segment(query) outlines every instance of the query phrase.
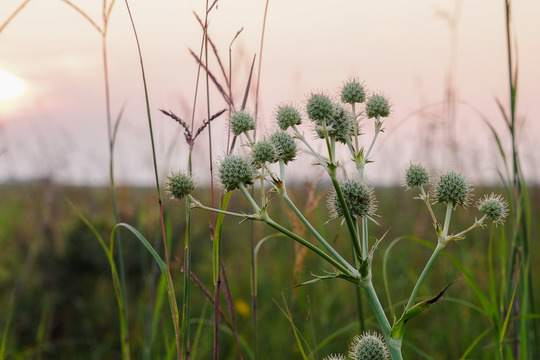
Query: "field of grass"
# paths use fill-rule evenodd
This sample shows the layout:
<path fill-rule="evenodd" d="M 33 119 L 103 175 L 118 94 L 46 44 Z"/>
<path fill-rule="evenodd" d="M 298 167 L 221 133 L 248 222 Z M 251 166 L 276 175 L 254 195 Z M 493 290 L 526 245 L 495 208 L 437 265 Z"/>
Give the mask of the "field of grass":
<path fill-rule="evenodd" d="M 5 359 L 112 359 L 121 358 L 117 303 L 107 260 L 97 240 L 71 206 L 70 202 L 85 215 L 107 240 L 113 226 L 109 190 L 104 188 L 61 187 L 45 181 L 36 183 L 0 186 L 0 327 L 3 335 Z M 351 283 L 338 280 L 297 287 L 297 283 L 312 280 L 310 269 L 320 274 L 329 267 L 311 253 L 303 255 L 293 243 L 281 236 L 265 241 L 259 252 L 257 318 L 259 359 L 302 358 L 291 325 L 283 311 L 288 312 L 309 347 L 319 359 L 333 352 L 344 352 L 353 336 L 359 333 L 355 288 Z M 459 359 L 471 343 L 490 326 L 477 297 L 461 273 L 444 255 L 436 263 L 419 294 L 423 298 L 435 295 L 449 282 L 458 280 L 433 307 L 407 324 L 403 358 Z M 170 357 L 175 344 L 173 326 L 160 273 L 152 257 L 132 234 L 123 232 L 126 275 L 131 358 L 163 359 Z M 223 257 L 242 357 L 249 360 L 253 351 L 250 276 L 250 235 L 253 230 L 256 241 L 274 232 L 268 227 L 248 222 L 238 224 L 234 219 L 224 228 Z M 192 210 L 192 271 L 201 285 L 193 285 L 191 319 L 192 344 L 191 359 L 209 359 L 213 353 L 213 305 L 202 289 L 212 294 L 212 247 L 210 235 L 211 214 L 199 210 Z M 431 222 L 422 202 L 412 199 L 414 194 L 401 188 L 375 189 L 379 202 L 380 225 L 372 236 L 388 233 L 374 259 L 374 282 L 387 313 L 382 276 L 383 254 L 396 236 L 413 235 L 435 244 Z M 428 249 L 411 240 L 401 240 L 390 252 L 388 274 L 394 302 L 399 313 L 430 253 Z M 119 220 L 134 225 L 163 254 L 155 190 L 142 188 L 118 188 Z M 491 231 L 495 236 L 494 252 L 499 251 L 501 234 L 509 228 L 500 227 L 470 232 L 462 243 L 450 245 L 444 250 L 459 259 L 485 292 L 489 290 L 488 251 Z M 185 228 L 185 208 L 181 203 L 165 200 L 166 227 L 170 242 L 171 271 L 179 302 L 181 301 L 183 244 Z M 346 235 L 346 226 L 334 221 L 318 228 L 342 254 L 347 254 L 348 242 L 341 241 Z M 239 358 L 238 348 L 226 324 L 222 320 L 219 352 L 222 359 Z M 493 358 L 492 339 L 489 335 L 480 341 L 468 358 Z M 276 197 L 272 205 L 272 216 L 281 222 L 293 226 L 280 199 Z M 329 217 L 324 198 L 310 217 L 315 224 L 323 224 Z M 461 228 L 468 224 L 475 209 L 457 211 L 454 226 Z M 540 212 L 540 190 L 533 188 L 530 192 L 533 215 Z M 229 208 L 250 210 L 239 194 L 234 193 Z M 290 189 L 299 205 L 305 203 L 303 187 Z M 377 330 L 377 325 L 366 303 L 367 330 Z M 538 274 L 539 254 L 532 252 L 533 273 Z M 540 237 L 539 225 L 533 221 L 531 239 Z M 229 304 L 223 299 L 222 308 L 230 322 Z M 207 196 L 203 189 L 195 195 L 203 201 Z M 477 195 L 488 193 L 493 189 L 475 189 Z M 540 287 L 539 278 L 535 277 L 535 290 Z M 327 191 L 321 186 L 319 192 Z"/>

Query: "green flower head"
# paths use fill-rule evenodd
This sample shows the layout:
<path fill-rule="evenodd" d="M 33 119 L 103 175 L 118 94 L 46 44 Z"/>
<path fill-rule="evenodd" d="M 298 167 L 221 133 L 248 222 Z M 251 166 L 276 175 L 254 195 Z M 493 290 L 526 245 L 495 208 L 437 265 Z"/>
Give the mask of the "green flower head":
<path fill-rule="evenodd" d="M 451 204 L 455 207 L 458 205 L 467 206 L 470 198 L 471 187 L 467 180 L 460 173 L 453 171 L 448 171 L 448 172 L 440 176 L 438 180 L 434 185 L 432 191 L 435 199 L 435 203 L 442 203 Z"/>
<path fill-rule="evenodd" d="M 411 163 L 405 171 L 405 185 L 409 188 L 419 187 L 429 182 L 429 174 L 427 170 L 423 166 L 419 164 L 415 164 Z"/>
<path fill-rule="evenodd" d="M 340 354 L 332 354 L 327 356 L 322 360 L 346 360 L 346 357 L 344 355 Z"/>
<path fill-rule="evenodd" d="M 342 143 L 346 143 L 353 133 L 355 124 L 353 117 L 351 112 L 345 109 L 343 105 L 336 103 L 332 103 L 332 115 L 323 121 L 316 121 L 317 126 L 316 126 L 315 130 L 319 138 L 325 138 L 325 128 L 329 136 L 334 136 L 337 141 Z"/>
<path fill-rule="evenodd" d="M 347 179 L 339 184 L 347 207 L 351 216 L 372 217 L 374 216 L 377 208 L 376 201 L 372 187 L 366 184 L 363 180 L 357 179 Z M 330 209 L 332 218 L 336 218 L 345 215 L 340 200 L 334 188 L 329 192 L 328 205 Z"/>
<path fill-rule="evenodd" d="M 389 102 L 386 97 L 381 94 L 373 94 L 369 99 L 366 104 L 366 114 L 368 118 L 388 117 L 390 113 L 390 106 Z"/>
<path fill-rule="evenodd" d="M 286 132 L 282 131 L 277 131 L 270 136 L 269 140 L 274 146 L 276 150 L 277 158 L 282 161 L 286 164 L 291 161 L 296 157 L 297 153 L 297 147 L 296 143 L 294 139 L 291 135 Z"/>
<path fill-rule="evenodd" d="M 237 111 L 232 114 L 230 121 L 230 127 L 234 135 L 238 136 L 247 131 L 255 129 L 255 120 L 249 112 L 245 111 Z"/>
<path fill-rule="evenodd" d="M 302 117 L 298 109 L 291 105 L 283 105 L 278 108 L 276 115 L 276 119 L 279 126 L 281 130 L 286 130 L 293 125 L 297 125 L 301 124 Z"/>
<path fill-rule="evenodd" d="M 320 93 L 312 94 L 307 103 L 307 113 L 309 118 L 314 121 L 320 126 L 324 120 L 325 121 L 333 115 L 333 103 L 331 99 L 327 95 Z"/>
<path fill-rule="evenodd" d="M 344 83 L 341 89 L 341 101 L 348 104 L 363 103 L 366 98 L 366 93 L 364 87 L 364 85 L 360 83 L 357 79 L 350 79 Z"/>
<path fill-rule="evenodd" d="M 232 154 L 227 156 L 221 161 L 218 172 L 219 178 L 223 186 L 227 191 L 231 191 L 237 188 L 242 184 L 247 186 L 253 183 L 255 176 L 254 168 L 252 163 L 248 158 Z"/>
<path fill-rule="evenodd" d="M 252 153 L 253 160 L 256 165 L 259 166 L 265 163 L 273 163 L 278 160 L 277 156 L 277 152 L 275 147 L 273 143 L 267 140 L 260 140 L 253 146 Z"/>
<path fill-rule="evenodd" d="M 496 224 L 496 225 L 504 223 L 505 219 L 508 215 L 508 203 L 500 195 L 496 195 L 492 193 L 479 200 L 476 205 L 479 210 Z"/>
<path fill-rule="evenodd" d="M 172 172 L 168 177 L 166 181 L 166 188 L 172 199 L 180 200 L 191 193 L 195 188 L 195 183 L 193 179 L 188 175 L 183 172 L 179 171 L 177 172 Z"/>
<path fill-rule="evenodd" d="M 381 335 L 377 333 L 373 332 L 373 333 L 368 332 L 363 334 L 360 336 L 355 336 L 351 344 L 349 353 L 349 357 L 354 360 L 386 360 L 391 359 L 386 345 Z"/>

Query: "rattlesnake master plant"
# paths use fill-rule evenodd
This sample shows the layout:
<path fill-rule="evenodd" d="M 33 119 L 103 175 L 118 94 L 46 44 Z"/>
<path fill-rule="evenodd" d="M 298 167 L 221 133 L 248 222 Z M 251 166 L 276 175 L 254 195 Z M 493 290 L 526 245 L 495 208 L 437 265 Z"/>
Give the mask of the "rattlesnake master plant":
<path fill-rule="evenodd" d="M 392 313 L 395 318 L 391 324 L 373 284 L 372 264 L 374 252 L 382 239 L 372 239 L 369 234 L 369 227 L 376 212 L 376 202 L 373 188 L 365 182 L 364 173 L 366 165 L 375 160 L 370 156 L 378 136 L 383 130 L 383 122 L 392 114 L 389 99 L 379 92 L 368 96 L 363 84 L 354 78 L 341 85 L 339 103 L 322 92 L 312 93 L 307 100 L 305 112 L 312 125 L 311 130 L 315 136 L 306 136 L 297 126 L 303 123 L 300 110 L 289 104 L 278 107 L 274 117 L 279 130 L 256 142 L 251 133 L 255 126 L 254 118 L 246 111 L 233 113 L 230 119 L 230 128 L 235 136 L 232 145 L 220 162 L 216 173 L 225 191 L 229 192 L 238 189 L 251 205 L 252 213 L 248 214 L 205 206 L 191 196 L 193 184 L 189 177 L 182 173 L 173 173 L 167 182 L 170 193 L 176 198 L 188 197 L 191 207 L 204 209 L 224 214 L 266 223 L 272 228 L 308 248 L 331 266 L 328 273 L 318 276 L 309 284 L 323 279 L 342 278 L 358 286 L 363 292 L 379 324 L 382 335 L 366 334 L 354 340 L 349 356 L 355 359 L 364 358 L 360 349 L 363 344 L 379 344 L 379 350 L 373 352 L 373 359 L 386 358 L 401 359 L 401 349 L 405 325 L 409 320 L 434 304 L 443 294 L 446 288 L 430 301 L 415 302 L 419 289 L 441 251 L 451 241 L 464 239 L 466 233 L 478 227 L 484 227 L 488 218 L 495 224 L 502 224 L 508 212 L 507 203 L 498 195 L 490 194 L 477 202 L 476 207 L 484 216 L 475 220 L 470 227 L 458 232 L 450 232 L 452 213 L 460 206 L 467 206 L 472 200 L 472 187 L 461 173 L 451 170 L 432 179 L 428 170 L 422 164 L 410 163 L 404 173 L 404 184 L 408 190 L 415 189 L 420 193 L 414 198 L 424 202 L 434 226 L 437 245 L 427 262 L 411 293 L 401 316 Z M 306 218 L 288 195 L 286 178 L 287 166 L 297 158 L 300 144 L 315 160 L 315 164 L 325 170 L 332 183 L 328 198 L 331 218 L 341 217 L 353 249 L 341 254 L 322 236 L 317 227 Z M 271 190 L 279 194 L 286 204 L 304 225 L 316 242 L 311 242 L 272 219 L 267 211 L 271 204 L 267 201 L 265 183 L 271 184 Z M 356 174 L 350 174 L 338 180 L 337 173 L 339 166 L 337 146 L 342 146 L 355 166 Z M 373 123 L 374 133 L 371 140 L 362 145 L 360 129 L 364 122 Z M 256 183 L 260 179 L 260 200 L 256 201 L 252 194 L 246 188 Z M 447 207 L 443 221 L 439 221 L 432 207 L 440 205 Z M 234 140 L 242 135 L 248 145 L 234 151 Z M 322 141 L 325 151 L 316 151 L 312 141 Z M 279 163 L 277 172 L 267 165 L 275 162 Z M 343 359 L 343 355 L 333 355 L 327 359 Z"/>

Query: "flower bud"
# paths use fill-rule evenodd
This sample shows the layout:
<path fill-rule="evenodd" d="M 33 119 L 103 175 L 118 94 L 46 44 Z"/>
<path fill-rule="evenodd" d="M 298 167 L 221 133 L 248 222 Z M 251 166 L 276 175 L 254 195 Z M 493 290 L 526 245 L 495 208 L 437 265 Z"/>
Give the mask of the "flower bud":
<path fill-rule="evenodd" d="M 452 204 L 454 207 L 458 205 L 467 206 L 470 197 L 471 187 L 464 177 L 460 174 L 454 171 L 449 171 L 441 176 L 434 186 L 433 193 L 436 203 L 441 203 Z"/>
<path fill-rule="evenodd" d="M 317 94 L 312 94 L 310 98 L 307 103 L 307 113 L 309 118 L 314 121 L 319 125 L 324 121 L 325 121 L 333 115 L 333 103 L 331 99 L 327 96 L 318 92 Z"/>
<path fill-rule="evenodd" d="M 270 141 L 266 140 L 260 140 L 253 146 L 252 153 L 253 160 L 255 164 L 259 166 L 265 163 L 273 163 L 278 160 L 277 156 L 277 152 L 275 146 Z"/>
<path fill-rule="evenodd" d="M 327 356 L 322 360 L 346 360 L 345 356 L 341 354 L 332 354 Z"/>
<path fill-rule="evenodd" d="M 188 175 L 180 171 L 176 172 L 172 172 L 168 177 L 166 183 L 166 188 L 172 199 L 180 200 L 191 193 L 194 190 L 195 186 L 194 180 Z"/>
<path fill-rule="evenodd" d="M 492 194 L 486 196 L 482 199 L 477 202 L 477 208 L 496 224 L 503 224 L 508 214 L 508 203 L 500 195 L 496 195 L 492 193 Z"/>
<path fill-rule="evenodd" d="M 429 173 L 422 165 L 416 164 L 411 163 L 405 171 L 405 185 L 409 188 L 419 187 L 429 182 Z"/>
<path fill-rule="evenodd" d="M 337 103 L 332 103 L 332 115 L 326 119 L 325 124 L 326 131 L 327 131 L 329 136 L 334 136 L 337 141 L 344 143 L 346 143 L 348 138 L 353 134 L 354 130 L 354 125 L 355 123 L 353 119 L 352 113 L 345 109 L 342 105 Z M 319 138 L 324 138 L 323 126 L 323 122 L 317 122 L 317 126 L 316 131 Z"/>
<path fill-rule="evenodd" d="M 277 131 L 270 136 L 269 140 L 275 147 L 278 160 L 282 160 L 286 164 L 290 161 L 294 160 L 297 154 L 297 148 L 296 143 L 293 137 L 289 134 L 283 131 Z"/>
<path fill-rule="evenodd" d="M 299 125 L 302 119 L 300 113 L 294 106 L 290 105 L 283 105 L 278 108 L 276 115 L 276 119 L 281 130 L 286 130 L 290 127 L 294 125 Z"/>
<path fill-rule="evenodd" d="M 357 179 L 348 179 L 339 184 L 347 207 L 351 216 L 371 217 L 375 215 L 376 207 L 376 200 L 373 192 L 373 188 L 366 184 L 363 180 Z M 328 203 L 333 218 L 344 216 L 344 212 L 335 189 L 332 189 L 329 194 Z"/>
<path fill-rule="evenodd" d="M 233 113 L 230 119 L 230 126 L 232 131 L 235 136 L 238 136 L 247 131 L 255 129 L 255 121 L 252 115 L 245 111 L 237 111 Z"/>
<path fill-rule="evenodd" d="M 381 335 L 377 333 L 373 332 L 373 333 L 368 332 L 363 334 L 360 336 L 355 336 L 351 344 L 349 353 L 349 357 L 354 360 L 363 360 L 367 359 L 376 360 L 385 360 L 390 359 L 390 355 L 387 347 Z"/>
<path fill-rule="evenodd" d="M 255 175 L 253 166 L 250 160 L 244 157 L 231 154 L 225 157 L 221 162 L 219 168 L 219 178 L 223 186 L 227 191 L 231 191 L 239 187 L 240 184 L 249 185 L 253 183 Z"/>
<path fill-rule="evenodd" d="M 378 116 L 383 117 L 388 117 L 390 113 L 390 105 L 387 99 L 383 95 L 379 94 L 373 94 L 369 99 L 366 104 L 366 114 L 368 118 L 377 118 Z"/>
<path fill-rule="evenodd" d="M 346 82 L 342 87 L 341 92 L 341 102 L 349 104 L 362 103 L 366 100 L 366 95 L 364 87 L 357 79 L 351 79 Z"/>

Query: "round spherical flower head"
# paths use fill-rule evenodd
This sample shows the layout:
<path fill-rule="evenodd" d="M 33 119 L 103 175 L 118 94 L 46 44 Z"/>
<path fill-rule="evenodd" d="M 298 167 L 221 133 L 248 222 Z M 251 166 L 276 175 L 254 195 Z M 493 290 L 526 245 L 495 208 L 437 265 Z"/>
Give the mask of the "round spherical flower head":
<path fill-rule="evenodd" d="M 333 115 L 333 103 L 331 99 L 327 96 L 320 93 L 316 93 L 311 95 L 311 96 L 307 103 L 307 113 L 309 118 L 314 121 L 319 125 Z"/>
<path fill-rule="evenodd" d="M 300 112 L 292 105 L 283 105 L 278 108 L 276 115 L 276 119 L 281 130 L 286 130 L 293 125 L 297 125 L 301 124 L 301 120 L 302 120 Z"/>
<path fill-rule="evenodd" d="M 387 117 L 390 113 L 390 106 L 389 102 L 383 95 L 379 94 L 375 94 L 370 97 L 366 104 L 366 114 L 368 118 Z"/>
<path fill-rule="evenodd" d="M 323 130 L 326 129 L 329 136 L 335 136 L 335 139 L 339 142 L 346 143 L 353 133 L 355 124 L 353 118 L 352 113 L 347 110 L 340 104 L 334 102 L 332 116 L 326 119 L 324 129 L 322 126 L 322 122 L 316 125 L 320 125 L 316 129 L 317 134 L 319 138 L 324 138 L 324 134 Z"/>
<path fill-rule="evenodd" d="M 390 359 L 389 352 L 385 343 L 381 335 L 375 332 L 371 333 L 363 333 L 362 336 L 355 336 L 351 344 L 349 353 L 349 357 L 354 360 L 385 360 Z"/>
<path fill-rule="evenodd" d="M 266 140 L 260 140 L 253 146 L 252 153 L 253 160 L 256 165 L 261 165 L 264 163 L 273 163 L 278 160 L 277 156 L 277 152 L 275 146 L 270 141 Z"/>
<path fill-rule="evenodd" d="M 294 160 L 297 154 L 297 148 L 296 143 L 293 137 L 289 134 L 283 131 L 277 131 L 270 136 L 269 140 L 274 146 L 276 150 L 277 158 L 282 161 L 286 164 L 290 161 Z"/>
<path fill-rule="evenodd" d="M 179 200 L 190 194 L 194 190 L 195 186 L 194 180 L 188 175 L 180 171 L 176 172 L 172 172 L 168 177 L 166 183 L 166 187 L 168 192 L 171 196 L 171 198 Z"/>
<path fill-rule="evenodd" d="M 232 131 L 235 136 L 239 136 L 241 134 L 250 130 L 255 130 L 255 121 L 253 117 L 249 112 L 245 111 L 237 111 L 230 117 L 230 126 Z"/>
<path fill-rule="evenodd" d="M 429 174 L 427 170 L 421 165 L 417 164 L 413 164 L 411 163 L 405 172 L 405 183 L 408 188 L 418 187 L 428 183 L 429 181 Z"/>
<path fill-rule="evenodd" d="M 492 194 L 486 196 L 482 199 L 477 202 L 477 208 L 496 224 L 503 224 L 508 214 L 508 203 L 500 195 L 496 195 L 492 193 Z"/>
<path fill-rule="evenodd" d="M 364 87 L 357 79 L 353 79 L 347 81 L 343 86 L 341 90 L 341 102 L 349 104 L 362 103 L 366 100 L 366 95 Z"/>
<path fill-rule="evenodd" d="M 359 179 L 348 179 L 339 184 L 347 207 L 351 216 L 371 217 L 375 215 L 376 207 L 376 200 L 373 192 L 373 188 L 368 185 L 363 181 Z M 344 212 L 335 189 L 333 189 L 329 194 L 328 203 L 333 218 L 344 216 Z"/>
<path fill-rule="evenodd" d="M 346 357 L 342 354 L 332 354 L 327 356 L 322 360 L 346 360 Z"/>
<path fill-rule="evenodd" d="M 253 183 L 255 175 L 251 161 L 244 157 L 235 155 L 227 155 L 221 162 L 219 168 L 219 178 L 223 186 L 227 191 L 231 191 L 237 188 L 239 188 L 240 184 L 249 185 Z"/>
<path fill-rule="evenodd" d="M 469 184 L 462 175 L 454 171 L 450 171 L 440 176 L 433 189 L 434 198 L 436 203 L 441 203 L 452 204 L 454 207 L 458 205 L 467 206 L 469 200 L 471 188 Z"/>

